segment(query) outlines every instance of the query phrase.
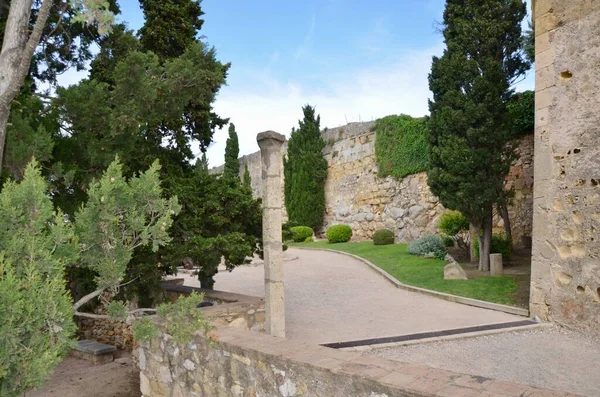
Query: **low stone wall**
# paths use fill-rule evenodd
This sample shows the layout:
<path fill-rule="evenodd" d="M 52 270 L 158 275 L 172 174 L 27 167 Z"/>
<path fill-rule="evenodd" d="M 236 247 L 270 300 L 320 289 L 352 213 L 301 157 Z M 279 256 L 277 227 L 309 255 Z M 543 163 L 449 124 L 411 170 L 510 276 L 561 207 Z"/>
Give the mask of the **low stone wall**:
<path fill-rule="evenodd" d="M 162 287 L 171 301 L 175 301 L 181 295 L 186 296 L 193 292 L 204 293 L 206 300 L 216 303 L 216 306 L 205 307 L 201 309 L 213 324 L 222 325 L 256 331 L 264 331 L 265 327 L 266 316 L 264 306 L 264 300 L 261 298 L 215 290 L 210 290 L 187 286 L 179 285 L 172 283 L 163 283 Z"/>
<path fill-rule="evenodd" d="M 504 381 L 462 374 L 347 352 L 335 350 L 302 342 L 272 337 L 267 335 L 219 326 L 217 330 L 220 342 L 211 344 L 200 335 L 195 335 L 192 341 L 185 346 L 173 344 L 169 335 L 165 334 L 141 345 L 138 351 L 142 397 L 185 396 L 195 397 L 204 396 L 276 396 L 381 397 L 404 396 L 473 396 L 484 395 L 488 397 L 565 395 Z"/>
<path fill-rule="evenodd" d="M 119 320 L 107 319 L 77 318 L 78 331 L 77 336 L 81 339 L 87 339 L 115 346 L 119 349 L 131 351 L 134 346 L 133 337 L 131 326 L 124 321 Z"/>

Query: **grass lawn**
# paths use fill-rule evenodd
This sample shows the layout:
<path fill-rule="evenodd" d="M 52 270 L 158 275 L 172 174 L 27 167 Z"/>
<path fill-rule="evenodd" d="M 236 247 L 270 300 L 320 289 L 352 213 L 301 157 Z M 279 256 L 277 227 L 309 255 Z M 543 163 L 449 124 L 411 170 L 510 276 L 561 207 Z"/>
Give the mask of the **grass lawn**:
<path fill-rule="evenodd" d="M 324 242 L 300 243 L 291 243 L 290 246 L 300 248 L 325 248 L 345 252 L 359 256 L 368 260 L 400 281 L 405 284 L 460 296 L 502 304 L 512 305 L 516 302 L 514 295 L 517 289 L 517 282 L 515 278 L 510 276 L 496 277 L 488 277 L 466 280 L 444 280 L 443 276 L 444 260 L 428 259 L 408 254 L 405 244 L 398 244 L 382 246 L 376 246 L 371 242 L 357 242 L 334 244 Z"/>

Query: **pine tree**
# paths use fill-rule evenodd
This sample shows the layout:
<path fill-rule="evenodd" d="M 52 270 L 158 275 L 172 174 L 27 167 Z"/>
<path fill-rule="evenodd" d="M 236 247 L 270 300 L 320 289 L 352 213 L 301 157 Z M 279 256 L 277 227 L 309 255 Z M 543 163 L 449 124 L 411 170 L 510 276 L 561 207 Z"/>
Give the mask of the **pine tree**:
<path fill-rule="evenodd" d="M 247 187 L 251 188 L 251 178 L 247 163 L 245 163 L 245 168 L 244 172 L 243 185 Z"/>
<path fill-rule="evenodd" d="M 232 123 L 230 123 L 229 130 L 229 136 L 226 143 L 225 154 L 224 175 L 230 177 L 234 177 L 239 179 L 239 173 L 240 167 L 238 158 L 239 154 L 239 146 L 237 134 L 235 130 L 235 125 Z"/>
<path fill-rule="evenodd" d="M 321 228 L 325 207 L 325 195 L 324 186 L 327 173 L 327 163 L 323 156 L 322 151 L 325 146 L 320 130 L 320 116 L 315 117 L 315 108 L 307 105 L 303 109 L 304 119 L 299 122 L 299 129 L 293 129 L 288 144 L 287 158 L 284 158 L 284 175 L 285 205 L 290 221 L 316 229 Z"/>
<path fill-rule="evenodd" d="M 504 179 L 509 169 L 512 152 L 509 143 L 512 136 L 507 125 L 507 104 L 513 94 L 511 84 L 529 68 L 523 57 L 521 22 L 526 15 L 526 6 L 522 0 L 447 0 L 443 24 L 443 33 L 447 47 L 442 57 L 434 57 L 429 83 L 434 98 L 429 105 L 431 113 L 430 127 L 431 167 L 429 173 L 429 185 L 445 207 L 458 210 L 479 230 L 480 270 L 488 270 L 492 228 L 492 210 L 502 196 Z"/>

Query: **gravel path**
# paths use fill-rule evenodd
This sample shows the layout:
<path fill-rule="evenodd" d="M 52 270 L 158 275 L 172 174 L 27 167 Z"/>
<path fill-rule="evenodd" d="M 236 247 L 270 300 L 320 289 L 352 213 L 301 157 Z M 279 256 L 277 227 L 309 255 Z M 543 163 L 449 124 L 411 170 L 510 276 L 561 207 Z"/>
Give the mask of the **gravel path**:
<path fill-rule="evenodd" d="M 557 327 L 529 331 L 498 334 L 474 338 L 371 351 L 366 354 L 407 362 L 416 363 L 462 373 L 505 380 L 587 396 L 600 396 L 600 339 L 594 339 Z"/>
<path fill-rule="evenodd" d="M 317 343 L 337 342 L 398 335 L 437 330 L 522 320 L 519 316 L 459 304 L 396 288 L 360 261 L 344 255 L 332 252 L 289 249 L 285 254 L 284 270 L 286 302 L 286 319 L 287 337 Z M 215 279 L 215 289 L 254 296 L 264 296 L 264 280 L 263 266 L 241 266 L 230 272 L 219 272 Z M 198 286 L 198 280 L 187 276 L 185 285 Z"/>

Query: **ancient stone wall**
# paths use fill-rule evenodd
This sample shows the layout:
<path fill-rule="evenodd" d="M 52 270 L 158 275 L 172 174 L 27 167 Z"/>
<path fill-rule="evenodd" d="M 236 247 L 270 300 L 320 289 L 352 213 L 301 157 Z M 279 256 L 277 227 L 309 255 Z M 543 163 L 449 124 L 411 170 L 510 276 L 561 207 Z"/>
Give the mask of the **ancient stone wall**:
<path fill-rule="evenodd" d="M 83 318 L 77 318 L 78 329 L 77 334 L 80 339 L 88 339 L 115 346 L 120 349 L 132 351 L 133 343 L 133 335 L 131 325 L 124 321 L 113 319 L 105 319 Z"/>
<path fill-rule="evenodd" d="M 301 342 L 220 326 L 217 330 L 219 343 L 208 343 L 202 335 L 195 335 L 187 345 L 179 345 L 172 342 L 170 335 L 165 334 L 144 343 L 137 349 L 142 397 L 187 396 L 191 397 L 210 396 L 279 396 L 283 397 L 302 396 L 329 396 L 333 397 L 360 396 L 368 397 L 483 396 L 493 397 L 510 396 L 536 396 L 565 395 L 505 381 L 467 375 L 374 357 L 363 356 L 355 352 L 345 352 Z"/>
<path fill-rule="evenodd" d="M 386 228 L 394 231 L 399 242 L 409 242 L 426 234 L 436 233 L 437 222 L 445 210 L 428 188 L 426 173 L 411 175 L 399 181 L 392 177 L 379 178 L 375 155 L 375 141 L 374 122 L 363 123 L 351 123 L 345 126 L 325 130 L 322 135 L 327 144 L 323 152 L 328 164 L 328 173 L 325 187 L 326 209 L 323 229 L 317 232 L 323 233 L 328 226 L 342 223 L 350 225 L 353 230 L 353 240 L 357 241 L 370 239 L 375 230 Z M 513 203 L 509 208 L 514 241 L 517 246 L 529 245 L 532 225 L 533 179 L 533 136 L 529 135 L 521 138 L 518 147 L 518 156 L 507 178 L 507 188 L 514 188 L 515 192 Z M 251 176 L 252 186 L 255 197 L 262 197 L 263 190 L 261 174 L 260 151 L 240 158 L 240 174 L 242 176 L 247 163 Z M 495 216 L 495 232 L 503 232 L 503 223 L 500 217 Z M 214 173 L 222 172 L 222 166 L 210 170 Z"/>
<path fill-rule="evenodd" d="M 534 4 L 536 43 L 536 102 L 535 169 L 532 275 L 530 306 L 531 313 L 545 319 L 593 333 L 600 330 L 600 198 L 600 0 L 536 0 Z"/>

